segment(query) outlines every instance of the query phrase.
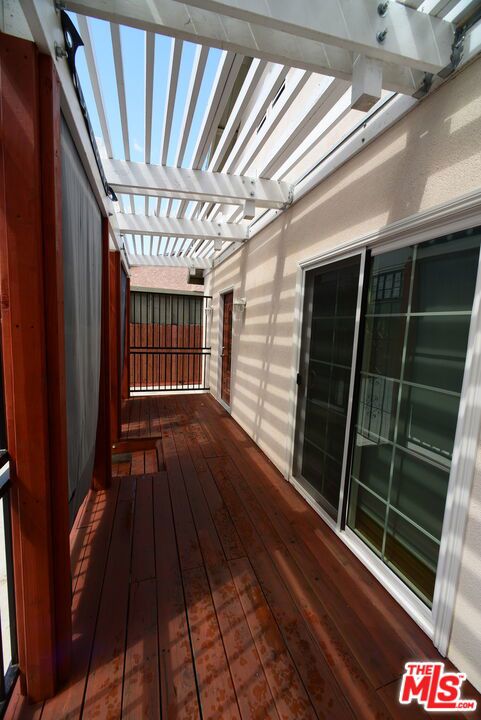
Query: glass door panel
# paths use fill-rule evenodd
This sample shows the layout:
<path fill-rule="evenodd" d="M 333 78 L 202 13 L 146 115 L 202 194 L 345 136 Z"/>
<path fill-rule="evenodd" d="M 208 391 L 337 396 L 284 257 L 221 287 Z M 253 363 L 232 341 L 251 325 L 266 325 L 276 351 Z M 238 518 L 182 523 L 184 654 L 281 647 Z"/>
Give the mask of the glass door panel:
<path fill-rule="evenodd" d="M 299 397 L 296 444 L 296 464 L 294 474 L 308 492 L 333 519 L 337 519 L 343 467 L 356 315 L 359 287 L 360 255 L 306 272 L 303 334 L 301 353 L 301 381 Z"/>
<path fill-rule="evenodd" d="M 430 606 L 433 598 L 438 556 L 465 363 L 472 307 L 477 274 L 481 236 L 479 230 L 465 232 L 376 256 L 372 260 L 369 274 L 361 366 L 359 370 L 359 395 L 355 418 L 347 525 Z"/>

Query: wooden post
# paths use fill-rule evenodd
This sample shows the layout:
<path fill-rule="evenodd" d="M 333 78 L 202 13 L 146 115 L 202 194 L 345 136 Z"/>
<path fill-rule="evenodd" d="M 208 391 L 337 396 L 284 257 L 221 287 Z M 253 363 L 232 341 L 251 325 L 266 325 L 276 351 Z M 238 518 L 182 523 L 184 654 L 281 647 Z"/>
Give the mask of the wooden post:
<path fill-rule="evenodd" d="M 120 438 L 121 430 L 121 394 L 120 371 L 120 344 L 121 340 L 120 307 L 120 279 L 121 265 L 120 252 L 109 252 L 110 281 L 110 355 L 111 409 L 111 442 L 114 443 Z"/>
<path fill-rule="evenodd" d="M 102 218 L 102 300 L 101 323 L 101 355 L 100 370 L 99 403 L 93 483 L 94 489 L 107 489 L 111 483 L 112 466 L 111 457 L 112 450 L 111 443 L 111 390 L 110 367 L 110 282 L 109 247 L 109 230 L 107 218 Z"/>
<path fill-rule="evenodd" d="M 125 304 L 125 322 L 124 345 L 124 359 L 122 379 L 122 399 L 124 400 L 129 398 L 130 394 L 130 278 L 127 277 L 126 295 Z"/>
<path fill-rule="evenodd" d="M 58 76 L 50 56 L 39 55 L 40 146 L 41 158 L 42 215 L 45 309 L 45 339 L 47 370 L 46 378 L 47 388 L 50 468 L 55 606 L 56 664 L 57 680 L 62 684 L 69 676 L 72 635 L 71 604 L 71 576 L 69 534 L 68 475 L 68 459 L 66 404 L 64 309 L 64 292 L 62 223 L 60 86 Z"/>
<path fill-rule="evenodd" d="M 40 149 L 41 145 L 38 58 L 35 44 L 3 34 L 0 39 L 0 114 L 2 155 L 0 205 L 0 274 L 5 387 L 8 445 L 11 461 L 13 542 L 19 643 L 19 660 L 25 688 L 33 702 L 54 694 L 57 678 L 56 617 L 65 616 L 59 607 L 63 599 L 55 595 L 56 582 L 52 514 L 57 480 L 52 477 L 64 467 L 61 458 L 52 458 L 50 454 L 62 452 L 50 434 L 50 419 L 61 403 L 49 403 L 49 392 L 58 393 L 58 387 L 49 387 L 50 369 L 46 344 L 55 334 L 59 308 L 52 291 L 52 302 L 46 303 L 42 210 L 42 180 L 40 170 Z M 47 334 L 46 320 L 47 303 L 57 314 Z M 48 226 L 58 209 L 56 196 L 50 207 Z M 58 192 L 57 178 L 50 186 L 50 192 Z"/>

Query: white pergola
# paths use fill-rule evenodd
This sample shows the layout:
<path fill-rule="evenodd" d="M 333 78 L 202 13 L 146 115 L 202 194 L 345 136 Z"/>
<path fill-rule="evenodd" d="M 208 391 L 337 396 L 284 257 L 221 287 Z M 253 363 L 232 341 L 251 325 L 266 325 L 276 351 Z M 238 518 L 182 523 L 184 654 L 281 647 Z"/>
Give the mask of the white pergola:
<path fill-rule="evenodd" d="M 481 23 L 472 23 L 480 9 L 481 0 L 390 0 L 191 0 L 187 3 L 169 0 L 66 0 L 60 5 L 74 14 L 83 42 L 93 105 L 101 130 L 102 163 L 107 181 L 117 195 L 118 203 L 106 197 L 67 64 L 57 49 L 65 46 L 57 8 L 51 0 L 20 0 L 29 28 L 40 49 L 55 57 L 62 87 L 62 108 L 98 198 L 111 219 L 111 239 L 130 265 L 159 265 L 207 268 L 226 256 L 411 109 L 429 91 L 481 50 Z M 144 120 L 141 162 L 132 160 L 132 136 L 125 77 L 131 57 L 123 50 L 121 26 L 129 26 L 143 33 L 145 51 L 143 56 Z M 92 36 L 92 17 L 109 22 L 111 59 L 114 69 L 107 89 Z M 195 44 L 179 127 L 173 127 L 183 52 L 187 42 Z M 117 98 L 123 147 L 115 156 L 107 92 Z M 221 50 L 207 100 L 200 101 L 211 47 Z M 156 71 L 157 35 L 169 37 L 170 57 L 160 76 Z M 154 127 L 161 111 L 160 153 L 153 154 Z M 156 105 L 156 84 L 160 82 L 165 85 L 165 101 L 160 111 Z"/>

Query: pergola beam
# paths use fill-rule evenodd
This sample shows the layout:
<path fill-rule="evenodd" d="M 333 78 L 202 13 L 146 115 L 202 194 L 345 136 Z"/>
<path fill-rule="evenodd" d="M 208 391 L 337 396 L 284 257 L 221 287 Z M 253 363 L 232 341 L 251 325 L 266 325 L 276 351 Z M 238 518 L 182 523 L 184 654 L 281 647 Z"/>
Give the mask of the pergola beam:
<path fill-rule="evenodd" d="M 250 200 L 254 200 L 257 206 L 281 209 L 290 203 L 291 189 L 288 183 L 249 177 L 206 171 L 146 164 L 106 158 L 103 162 L 105 174 L 111 186 L 117 193 L 150 196 L 240 205 Z"/>
<path fill-rule="evenodd" d="M 220 222 L 214 222 L 202 220 L 167 217 L 150 216 L 139 214 L 132 214 L 116 213 L 116 220 L 120 234 L 133 234 L 190 238 L 201 238 L 209 240 L 224 240 L 232 242 L 244 242 L 248 236 L 248 228 L 239 224 Z"/>
<path fill-rule="evenodd" d="M 321 4 L 307 0 L 265 0 L 261 3 L 257 0 L 188 0 L 188 4 L 203 10 L 263 27 L 269 30 L 280 30 L 297 37 L 311 40 L 384 61 L 397 63 L 425 72 L 438 73 L 450 64 L 451 47 L 454 39 L 454 27 L 445 20 L 419 12 L 399 3 L 390 2 L 383 16 L 377 11 L 378 3 L 371 0 L 323 0 Z M 381 42 L 376 35 L 387 29 L 386 37 Z"/>
<path fill-rule="evenodd" d="M 127 255 L 130 266 L 152 266 L 196 268 L 201 268 L 206 269 L 212 267 L 212 261 L 208 258 L 190 258 L 183 256 L 148 255 L 134 254 L 129 254 Z"/>
<path fill-rule="evenodd" d="M 65 5 L 71 11 L 117 23 L 210 46 L 292 67 L 297 67 L 314 72 L 350 81 L 352 76 L 353 55 L 351 50 L 263 26 L 194 7 L 171 0 L 156 0 L 155 4 L 128 0 L 66 0 Z M 412 95 L 421 86 L 424 76 L 423 72 L 404 65 L 387 62 L 383 64 L 383 88 Z M 376 42 L 376 28 L 382 30 L 386 25 L 377 14 L 375 2 L 370 5 L 373 27 L 372 43 Z M 415 19 L 427 28 L 432 21 L 421 13 L 415 13 L 425 19 Z M 391 29 L 390 43 L 396 44 L 397 30 Z M 384 42 L 378 49 L 378 54 L 387 60 L 383 53 Z M 319 16 L 324 15 L 324 2 L 319 7 Z M 360 0 L 363 7 L 368 0 Z M 445 23 L 447 28 L 452 29 L 451 24 Z M 440 43 L 444 56 L 444 43 Z M 423 36 L 420 45 L 425 44 Z M 351 3 L 350 7 L 358 4 Z"/>

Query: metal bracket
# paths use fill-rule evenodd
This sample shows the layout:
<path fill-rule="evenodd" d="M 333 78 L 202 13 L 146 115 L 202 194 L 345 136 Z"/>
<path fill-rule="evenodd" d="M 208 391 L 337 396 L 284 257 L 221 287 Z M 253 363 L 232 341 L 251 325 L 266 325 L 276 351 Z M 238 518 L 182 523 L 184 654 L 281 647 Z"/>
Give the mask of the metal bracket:
<path fill-rule="evenodd" d="M 54 44 L 55 55 L 56 59 L 67 59 L 68 55 L 67 51 L 56 42 Z"/>
<path fill-rule="evenodd" d="M 72 21 L 66 11 L 59 4 L 60 18 L 65 45 L 65 49 L 61 48 L 57 43 L 55 47 L 56 58 L 65 58 L 68 64 L 73 83 L 84 119 L 99 172 L 106 195 L 113 201 L 117 201 L 117 196 L 108 183 L 103 168 L 93 130 L 88 113 L 87 107 L 76 69 L 75 57 L 77 49 L 84 45 L 81 37 Z"/>
<path fill-rule="evenodd" d="M 383 2 L 379 2 L 377 8 L 378 16 L 383 17 L 386 15 L 389 4 L 388 0 Z"/>
<path fill-rule="evenodd" d="M 282 206 L 281 210 L 284 211 L 289 208 L 292 204 L 294 200 L 294 190 L 293 186 L 290 186 L 288 193 L 287 202 Z"/>
<path fill-rule="evenodd" d="M 434 78 L 433 74 L 429 73 L 425 73 L 423 80 L 420 86 L 412 96 L 417 99 L 420 99 L 426 96 L 429 92 L 433 83 L 433 78 Z"/>
<path fill-rule="evenodd" d="M 466 26 L 456 29 L 454 39 L 452 44 L 452 48 L 449 65 L 437 74 L 442 78 L 446 78 L 455 71 L 461 61 L 463 55 L 466 32 Z"/>

